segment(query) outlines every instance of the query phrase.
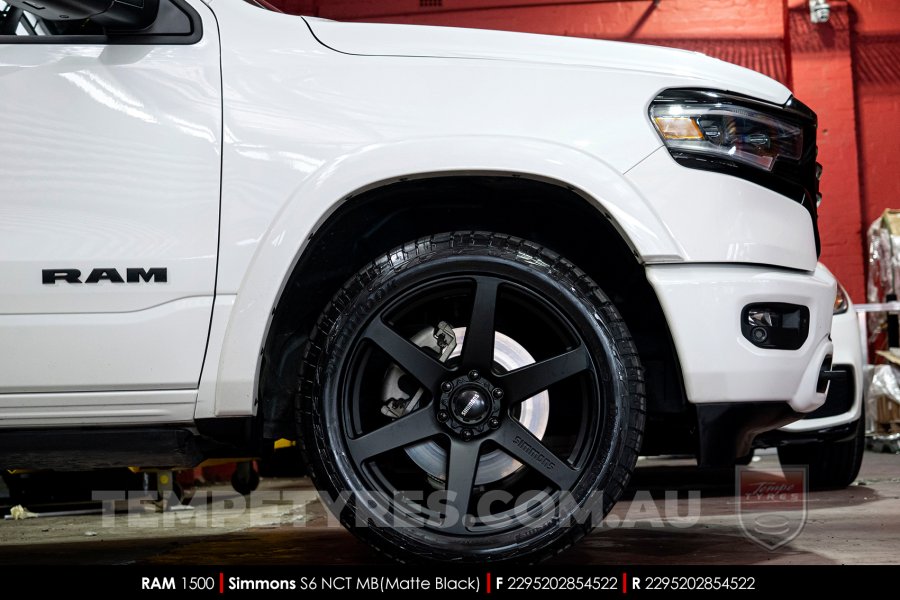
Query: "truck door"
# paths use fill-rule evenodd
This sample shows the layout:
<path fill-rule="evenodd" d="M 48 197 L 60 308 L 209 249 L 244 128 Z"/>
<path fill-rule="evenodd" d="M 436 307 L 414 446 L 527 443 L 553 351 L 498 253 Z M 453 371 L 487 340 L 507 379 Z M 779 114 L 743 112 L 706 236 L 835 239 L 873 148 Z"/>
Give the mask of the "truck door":
<path fill-rule="evenodd" d="M 190 419 L 207 343 L 216 276 L 222 128 L 218 34 L 210 10 L 200 0 L 162 0 L 160 10 L 170 29 L 143 36 L 108 36 L 45 20 L 0 1 L 0 15 L 7 17 L 0 29 L 0 426 L 108 421 L 185 420 Z"/>

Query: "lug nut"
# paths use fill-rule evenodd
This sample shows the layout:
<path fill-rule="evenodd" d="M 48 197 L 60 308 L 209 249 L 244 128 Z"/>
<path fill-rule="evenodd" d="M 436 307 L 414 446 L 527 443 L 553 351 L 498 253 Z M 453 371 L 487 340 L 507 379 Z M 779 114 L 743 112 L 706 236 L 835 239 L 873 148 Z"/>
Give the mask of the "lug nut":
<path fill-rule="evenodd" d="M 476 380 L 480 378 L 480 375 L 478 371 L 473 369 L 468 374 L 469 379 L 472 380 Z"/>
<path fill-rule="evenodd" d="M 496 429 L 499 428 L 500 424 L 500 420 L 495 417 L 491 417 L 488 422 L 488 426 L 492 429 Z"/>
<path fill-rule="evenodd" d="M 449 413 L 445 410 L 442 410 L 438 411 L 437 416 L 438 421 L 442 422 L 446 422 L 449 418 Z"/>
<path fill-rule="evenodd" d="M 449 392 L 453 389 L 453 385 L 450 381 L 446 381 L 441 384 L 441 388 L 443 392 Z"/>
<path fill-rule="evenodd" d="M 495 399 L 500 400 L 504 397 L 504 393 L 502 389 L 500 388 L 494 388 L 492 391 L 492 395 Z"/>
<path fill-rule="evenodd" d="M 470 429 L 464 429 L 461 433 L 462 437 L 464 441 L 468 441 L 472 439 L 474 435 L 472 430 Z"/>

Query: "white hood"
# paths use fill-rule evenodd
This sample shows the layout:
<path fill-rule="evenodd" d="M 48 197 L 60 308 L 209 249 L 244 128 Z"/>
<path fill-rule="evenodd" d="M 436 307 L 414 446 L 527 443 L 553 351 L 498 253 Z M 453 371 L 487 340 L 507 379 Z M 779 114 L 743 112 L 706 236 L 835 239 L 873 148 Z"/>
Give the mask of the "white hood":
<path fill-rule="evenodd" d="M 679 76 L 704 81 L 708 87 L 744 94 L 779 104 L 786 102 L 791 92 L 780 83 L 757 72 L 694 52 L 647 45 L 566 37 L 444 27 L 357 23 L 344 23 L 316 18 L 304 17 L 314 35 L 323 45 L 343 53 L 373 56 L 405 56 L 507 60 L 587 66 Z"/>

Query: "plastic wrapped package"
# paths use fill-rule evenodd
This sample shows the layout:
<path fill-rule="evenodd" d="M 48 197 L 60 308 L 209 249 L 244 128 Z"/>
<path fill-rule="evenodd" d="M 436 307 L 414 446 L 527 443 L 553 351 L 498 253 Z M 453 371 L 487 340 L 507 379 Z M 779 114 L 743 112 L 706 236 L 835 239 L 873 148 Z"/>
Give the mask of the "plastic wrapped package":
<path fill-rule="evenodd" d="M 863 382 L 863 396 L 862 400 L 865 408 L 865 430 L 867 434 L 871 434 L 875 432 L 877 428 L 876 416 L 877 404 L 878 400 L 873 391 L 873 384 L 877 368 L 887 366 L 867 364 L 862 366 L 864 371 Z M 900 389 L 900 382 L 897 382 L 898 391 Z"/>
<path fill-rule="evenodd" d="M 900 283 L 900 210 L 887 209 L 870 227 L 867 236 L 868 241 L 867 302 L 880 303 L 897 300 Z M 875 350 L 888 348 L 886 335 L 887 315 L 882 312 L 870 312 L 868 318 L 869 345 Z"/>
<path fill-rule="evenodd" d="M 875 365 L 872 370 L 871 380 L 866 390 L 867 431 L 873 431 L 877 434 L 900 432 L 900 355 L 895 348 L 892 352 L 879 351 L 880 355 L 887 359 L 887 364 Z"/>

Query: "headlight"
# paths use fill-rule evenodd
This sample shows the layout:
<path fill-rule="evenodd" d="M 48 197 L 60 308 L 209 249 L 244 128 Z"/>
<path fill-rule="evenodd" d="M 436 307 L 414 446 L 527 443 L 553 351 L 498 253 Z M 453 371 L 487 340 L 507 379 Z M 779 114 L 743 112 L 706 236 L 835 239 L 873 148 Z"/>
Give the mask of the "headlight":
<path fill-rule="evenodd" d="M 804 134 L 802 124 L 774 114 L 779 107 L 765 112 L 752 105 L 760 103 L 748 101 L 743 105 L 736 102 L 734 97 L 709 91 L 697 91 L 692 94 L 663 94 L 654 101 L 650 108 L 651 119 L 669 150 L 707 156 L 723 161 L 750 165 L 771 172 L 777 160 L 800 161 L 804 148 Z"/>
<path fill-rule="evenodd" d="M 836 295 L 834 303 L 833 314 L 836 315 L 846 313 L 849 307 L 849 301 L 845 291 L 842 286 L 838 283 Z"/>
<path fill-rule="evenodd" d="M 683 167 L 720 173 L 748 180 L 774 191 L 798 203 L 809 212 L 813 224 L 817 254 L 820 248 L 817 223 L 818 181 L 821 170 L 816 161 L 816 137 L 817 119 L 815 113 L 801 102 L 792 97 L 782 106 L 733 93 L 707 89 L 679 88 L 664 90 L 649 105 L 649 118 L 674 160 Z"/>

